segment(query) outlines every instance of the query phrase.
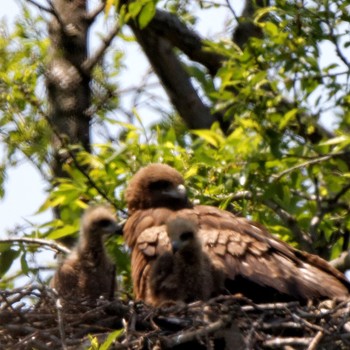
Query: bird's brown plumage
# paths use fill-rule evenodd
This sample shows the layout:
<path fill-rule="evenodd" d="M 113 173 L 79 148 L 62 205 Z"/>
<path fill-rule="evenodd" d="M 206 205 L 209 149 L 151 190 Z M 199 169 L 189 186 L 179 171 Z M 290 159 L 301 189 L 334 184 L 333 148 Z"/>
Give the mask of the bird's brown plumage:
<path fill-rule="evenodd" d="M 79 241 L 77 245 L 59 267 L 52 278 L 50 286 L 56 289 L 59 296 L 65 299 L 95 301 L 101 296 L 107 299 L 112 299 L 116 285 L 115 282 L 115 266 L 107 255 L 104 246 L 104 236 L 114 233 L 117 229 L 116 217 L 110 207 L 100 205 L 88 208 L 82 217 Z"/>
<path fill-rule="evenodd" d="M 209 259 L 202 249 L 201 242 L 198 237 L 198 227 L 193 221 L 180 217 L 176 217 L 167 221 L 166 228 L 167 235 L 163 238 L 164 248 L 164 253 L 160 252 L 159 256 L 151 267 L 149 287 L 145 301 L 150 304 L 157 306 L 169 301 L 177 301 L 190 302 L 198 299 L 203 300 L 209 299 L 218 288 L 219 282 L 223 288 L 224 279 L 220 271 L 215 271 Z"/>
<path fill-rule="evenodd" d="M 350 285 L 342 273 L 332 267 L 324 260 L 316 256 L 298 250 L 275 238 L 263 227 L 249 220 L 211 206 L 196 205 L 192 206 L 184 195 L 183 187 L 179 192 L 177 187 L 184 184 L 182 177 L 174 168 L 161 164 L 152 164 L 140 170 L 130 182 L 126 192 L 126 198 L 131 214 L 124 228 L 125 239 L 132 251 L 131 258 L 132 276 L 136 298 L 150 302 L 150 274 L 155 262 L 164 251 L 170 250 L 169 239 L 167 238 L 166 223 L 170 220 L 181 217 L 191 221 L 198 227 L 198 235 L 203 251 L 209 258 L 214 268 L 225 275 L 225 289 L 231 293 L 241 293 L 255 301 L 302 300 L 321 298 L 344 298 L 349 296 Z M 152 193 L 162 184 L 167 186 L 167 192 L 172 194 L 172 200 L 165 195 L 164 201 L 158 192 L 155 201 Z"/>

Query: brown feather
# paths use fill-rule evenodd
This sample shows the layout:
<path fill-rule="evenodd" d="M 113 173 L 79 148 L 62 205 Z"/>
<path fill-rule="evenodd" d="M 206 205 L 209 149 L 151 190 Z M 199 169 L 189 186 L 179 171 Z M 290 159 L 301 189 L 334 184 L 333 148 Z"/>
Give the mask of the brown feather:
<path fill-rule="evenodd" d="M 101 296 L 109 299 L 113 298 L 115 286 L 115 267 L 107 255 L 103 243 L 103 236 L 107 234 L 112 234 L 117 230 L 116 218 L 111 208 L 104 206 L 96 206 L 88 209 L 85 213 L 82 219 L 80 236 L 78 244 L 58 268 L 53 277 L 50 283 L 51 287 L 56 289 L 60 297 L 67 299 L 82 299 L 91 301 L 95 301 Z"/>
<path fill-rule="evenodd" d="M 211 280 L 220 280 L 220 274 L 225 276 L 225 287 L 231 293 L 241 293 L 257 301 L 290 300 L 303 300 L 317 298 L 344 298 L 349 296 L 350 285 L 343 274 L 332 267 L 325 261 L 319 257 L 300 251 L 273 237 L 263 226 L 214 207 L 201 205 L 193 206 L 179 194 L 180 199 L 170 200 L 166 195 L 163 201 L 157 189 L 154 199 L 154 181 L 170 184 L 172 189 L 183 183 L 182 177 L 176 170 L 162 164 L 153 164 L 149 167 L 143 168 L 131 181 L 126 192 L 126 197 L 131 215 L 126 224 L 124 231 L 126 241 L 132 250 L 132 274 L 136 298 L 146 300 L 150 294 L 149 274 L 160 255 L 169 250 L 164 228 L 168 221 L 178 217 L 191 221 L 197 226 L 196 236 L 202 251 L 209 260 L 211 267 L 211 275 L 207 276 L 209 286 Z M 171 256 L 164 256 L 164 264 L 171 265 Z M 211 290 L 211 294 L 220 293 L 222 288 L 218 282 L 218 288 Z M 172 280 L 166 281 L 171 284 Z"/>
<path fill-rule="evenodd" d="M 149 293 L 146 301 L 151 304 L 157 306 L 169 301 L 177 301 L 190 302 L 196 300 L 207 300 L 216 292 L 220 284 L 223 288 L 224 279 L 221 273 L 221 280 L 217 275 L 214 283 L 214 269 L 205 253 L 202 249 L 202 245 L 197 236 L 198 230 L 198 226 L 192 221 L 182 217 L 177 217 L 168 221 L 166 227 L 167 236 L 161 238 L 172 244 L 173 248 L 166 246 L 166 250 L 158 256 L 151 268 L 149 279 Z"/>

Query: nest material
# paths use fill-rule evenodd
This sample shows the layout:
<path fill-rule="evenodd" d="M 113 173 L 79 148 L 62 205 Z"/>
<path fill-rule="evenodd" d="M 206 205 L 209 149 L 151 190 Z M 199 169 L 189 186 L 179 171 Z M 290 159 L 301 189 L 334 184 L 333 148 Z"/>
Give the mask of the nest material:
<path fill-rule="evenodd" d="M 56 298 L 52 290 L 44 286 L 28 286 L 23 288 L 0 292 L 0 349 L 36 349 L 40 350 L 69 349 L 88 349 L 93 341 L 101 345 L 108 339 L 111 344 L 109 349 L 189 349 L 305 349 L 309 350 L 320 349 L 350 349 L 350 301 L 337 302 L 333 301 L 323 302 L 317 305 L 301 305 L 297 302 L 268 304 L 255 304 L 241 296 L 222 296 L 206 302 L 196 302 L 188 305 L 180 303 L 165 305 L 161 308 L 151 308 L 141 303 L 136 303 L 131 300 L 120 300 L 112 301 L 100 300 L 92 305 L 83 301 L 62 304 L 61 300 Z M 108 337 L 112 332 L 119 329 L 113 342 Z"/>

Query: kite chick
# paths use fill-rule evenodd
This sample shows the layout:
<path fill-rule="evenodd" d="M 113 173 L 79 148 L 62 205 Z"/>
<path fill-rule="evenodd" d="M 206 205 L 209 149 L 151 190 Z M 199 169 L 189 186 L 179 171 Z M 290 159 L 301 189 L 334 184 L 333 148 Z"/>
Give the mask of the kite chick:
<path fill-rule="evenodd" d="M 99 205 L 87 209 L 82 218 L 81 223 L 80 237 L 77 245 L 58 268 L 51 281 L 50 286 L 55 289 L 60 297 L 72 300 L 76 299 L 81 300 L 94 301 L 101 297 L 108 299 L 113 299 L 114 291 L 116 287 L 115 274 L 115 266 L 107 255 L 104 245 L 104 237 L 115 233 L 118 227 L 115 214 L 110 207 Z"/>
<path fill-rule="evenodd" d="M 198 230 L 196 223 L 187 218 L 178 217 L 168 221 L 166 225 L 166 229 L 171 249 L 165 252 L 158 257 L 151 268 L 150 279 L 150 297 L 146 302 L 158 306 L 167 301 L 176 301 L 191 302 L 197 300 L 206 300 L 210 298 L 214 292 L 214 271 L 207 256 L 202 249 L 202 245 L 197 234 Z"/>

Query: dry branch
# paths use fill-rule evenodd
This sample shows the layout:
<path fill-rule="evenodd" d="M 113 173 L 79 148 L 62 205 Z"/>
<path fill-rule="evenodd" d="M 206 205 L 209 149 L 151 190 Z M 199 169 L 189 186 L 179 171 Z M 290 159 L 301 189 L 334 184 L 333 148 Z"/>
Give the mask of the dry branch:
<path fill-rule="evenodd" d="M 23 237 L 21 238 L 12 238 L 0 239 L 0 244 L 12 243 L 13 244 L 22 244 L 24 243 L 30 245 L 38 245 L 43 247 L 47 247 L 56 252 L 67 254 L 71 253 L 70 252 L 70 249 L 65 246 L 54 241 L 50 241 L 46 239 L 29 238 Z"/>
<path fill-rule="evenodd" d="M 222 296 L 206 302 L 196 302 L 189 305 L 177 304 L 157 309 L 151 308 L 141 303 L 117 300 L 112 302 L 101 300 L 95 305 L 88 305 L 84 302 L 68 304 L 64 304 L 63 308 L 56 308 L 56 297 L 48 287 L 30 285 L 24 288 L 18 288 L 11 291 L 0 291 L 0 348 L 9 349 L 87 349 L 91 343 L 91 336 L 96 338 L 101 345 L 112 331 L 125 328 L 110 349 L 153 349 L 156 343 L 162 349 L 169 349 L 190 343 L 194 345 L 194 349 L 207 349 L 223 340 L 229 348 L 242 349 L 283 349 L 287 346 L 291 346 L 295 349 L 313 350 L 317 348 L 328 349 L 349 349 L 350 335 L 346 329 L 346 323 L 349 317 L 350 301 L 339 303 L 333 302 L 307 306 L 295 302 L 285 303 L 255 304 L 244 298 L 237 296 Z"/>

